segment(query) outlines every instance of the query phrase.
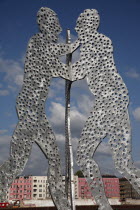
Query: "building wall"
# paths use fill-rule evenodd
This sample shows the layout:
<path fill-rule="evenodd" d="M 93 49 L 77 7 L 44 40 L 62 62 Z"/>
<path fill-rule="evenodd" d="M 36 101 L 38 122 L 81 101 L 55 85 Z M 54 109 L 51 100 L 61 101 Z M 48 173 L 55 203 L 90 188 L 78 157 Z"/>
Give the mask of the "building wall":
<path fill-rule="evenodd" d="M 123 202 L 124 201 L 128 198 L 136 199 L 140 199 L 140 196 L 128 181 L 129 180 L 124 179 L 126 178 L 121 178 L 119 179 L 120 183 L 120 198 Z"/>
<path fill-rule="evenodd" d="M 119 179 L 117 178 L 103 178 L 104 187 L 106 196 L 109 198 L 120 198 L 120 194 Z M 86 199 L 93 199 L 92 195 L 91 194 L 90 189 L 85 178 L 79 178 L 79 198 Z"/>
<path fill-rule="evenodd" d="M 29 200 L 27 199 L 40 200 L 51 199 L 51 196 L 49 192 L 49 185 L 48 181 L 47 176 L 27 176 L 25 177 L 21 176 L 17 178 L 16 178 L 12 184 L 9 190 L 8 195 L 8 199 L 11 200 Z M 78 189 L 78 176 L 74 176 L 75 192 L 75 198 L 78 199 L 79 192 Z M 63 182 L 65 182 L 65 177 L 63 177 Z"/>
<path fill-rule="evenodd" d="M 106 196 L 109 198 L 120 198 L 120 192 L 119 179 L 117 178 L 103 178 L 104 187 Z"/>
<path fill-rule="evenodd" d="M 32 176 L 32 198 L 36 200 L 37 199 L 42 200 L 47 199 L 51 197 L 50 195 L 48 185 L 49 187 L 47 176 Z"/>
<path fill-rule="evenodd" d="M 11 187 L 9 191 L 9 200 L 26 200 L 30 199 L 37 200 L 41 200 L 50 199 L 51 197 L 50 193 L 49 192 L 49 185 L 48 181 L 47 176 L 20 176 L 13 182 Z M 78 176 L 74 176 L 75 190 L 75 199 L 93 199 L 92 195 L 91 194 L 90 189 L 85 178 L 78 178 Z M 117 178 L 103 178 L 104 187 L 106 196 L 109 198 L 120 198 L 120 194 L 119 179 Z M 131 196 L 125 196 L 129 198 L 132 197 L 133 192 L 131 189 Z M 65 182 L 65 177 L 63 177 L 63 181 Z"/>
<path fill-rule="evenodd" d="M 89 187 L 85 178 L 78 178 L 78 183 L 79 181 L 78 185 L 79 189 L 79 198 L 84 199 L 91 199 L 92 197 L 92 195 L 91 195 Z"/>
<path fill-rule="evenodd" d="M 12 184 L 9 190 L 9 200 L 15 200 L 32 199 L 32 176 L 24 176 L 26 177 L 21 176 L 17 178 L 16 178 Z"/>
<path fill-rule="evenodd" d="M 78 176 L 74 176 L 74 180 L 75 188 L 75 199 L 78 199 L 79 198 L 79 194 L 78 181 Z"/>

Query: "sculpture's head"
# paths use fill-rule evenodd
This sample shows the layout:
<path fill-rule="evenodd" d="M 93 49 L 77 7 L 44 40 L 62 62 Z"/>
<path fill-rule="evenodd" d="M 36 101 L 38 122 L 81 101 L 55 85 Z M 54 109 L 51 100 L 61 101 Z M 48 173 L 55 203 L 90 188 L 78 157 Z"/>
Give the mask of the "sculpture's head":
<path fill-rule="evenodd" d="M 56 41 L 60 32 L 62 31 L 57 15 L 54 11 L 46 7 L 42 7 L 42 9 L 41 7 L 37 14 L 37 22 L 39 26 L 40 31 L 44 34 L 49 35 L 49 37 L 51 37 L 53 41 Z"/>
<path fill-rule="evenodd" d="M 99 27 L 100 19 L 99 15 L 97 10 L 93 9 L 87 9 L 82 13 L 81 13 L 77 20 L 75 29 L 79 35 L 80 35 L 86 32 L 91 33 L 94 31 L 97 31 L 98 27 Z"/>

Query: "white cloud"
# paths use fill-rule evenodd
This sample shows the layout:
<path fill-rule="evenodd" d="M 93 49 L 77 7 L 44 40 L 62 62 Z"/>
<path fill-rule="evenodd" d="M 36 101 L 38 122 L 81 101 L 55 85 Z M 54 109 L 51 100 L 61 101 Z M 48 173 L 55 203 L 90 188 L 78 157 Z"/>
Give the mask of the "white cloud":
<path fill-rule="evenodd" d="M 134 69 L 130 69 L 130 70 L 126 72 L 126 75 L 131 78 L 135 79 L 139 79 L 140 77 L 140 73 L 139 73 Z"/>
<path fill-rule="evenodd" d="M 94 102 L 89 95 L 84 95 L 84 94 L 80 96 L 80 98 L 77 103 L 78 105 L 78 107 L 81 111 L 82 112 L 86 114 L 88 117 L 90 110 L 91 112 L 91 108 L 93 107 Z"/>
<path fill-rule="evenodd" d="M 57 134 L 55 135 L 57 142 L 65 142 L 65 136 L 61 134 Z"/>
<path fill-rule="evenodd" d="M 49 119 L 55 131 L 59 133 L 64 133 L 64 129 L 65 113 L 65 108 L 62 104 L 54 102 L 52 102 L 50 108 L 49 107 L 50 115 Z M 72 105 L 70 115 L 71 127 L 71 131 L 73 136 L 75 137 L 79 136 L 81 132 L 87 117 L 86 116 L 86 115 L 78 111 L 77 107 L 73 106 Z"/>
<path fill-rule="evenodd" d="M 97 151 L 98 153 L 102 155 L 111 156 L 112 155 L 111 150 L 111 148 L 108 143 L 104 142 L 101 142 L 101 143 L 98 148 Z"/>
<path fill-rule="evenodd" d="M 15 80 L 15 84 L 19 86 L 21 86 L 23 83 L 23 75 L 20 74 L 16 76 Z"/>
<path fill-rule="evenodd" d="M 137 121 L 140 121 L 140 107 L 138 107 L 132 112 L 134 117 Z"/>
<path fill-rule="evenodd" d="M 72 106 L 70 115 L 71 119 L 71 126 L 72 130 L 75 134 L 75 135 L 73 136 L 77 136 L 76 134 L 78 134 L 78 133 L 80 134 L 87 118 L 88 117 L 84 114 L 80 112 L 79 111 L 77 108 L 78 107 L 73 107 Z"/>
<path fill-rule="evenodd" d="M 0 135 L 3 134 L 7 133 L 8 130 L 4 129 L 2 130 L 0 130 Z"/>
<path fill-rule="evenodd" d="M 17 86 L 21 86 L 23 82 L 23 70 L 22 63 L 17 61 L 8 59 L 0 58 L 0 72 L 4 72 L 5 74 L 4 80 L 10 85 L 15 86 L 15 85 Z"/>
<path fill-rule="evenodd" d="M 0 96 L 5 96 L 9 95 L 9 91 L 7 90 L 0 90 Z"/>
<path fill-rule="evenodd" d="M 59 103 L 52 102 L 51 105 L 51 107 L 49 109 L 51 116 L 50 118 L 49 116 L 50 121 L 53 125 L 57 127 L 58 126 L 62 126 L 64 124 L 65 110 L 64 106 L 63 106 Z"/>

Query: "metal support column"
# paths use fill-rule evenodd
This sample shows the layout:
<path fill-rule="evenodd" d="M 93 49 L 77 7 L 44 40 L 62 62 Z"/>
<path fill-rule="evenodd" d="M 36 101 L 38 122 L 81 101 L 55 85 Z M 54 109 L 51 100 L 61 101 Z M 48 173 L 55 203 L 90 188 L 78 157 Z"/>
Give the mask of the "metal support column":
<path fill-rule="evenodd" d="M 71 209 L 74 210 L 75 210 L 75 192 L 74 179 L 73 162 L 73 155 L 71 137 L 70 120 L 70 93 L 72 82 L 73 81 L 67 80 L 66 79 L 65 88 L 66 105 L 65 108 L 65 128 L 66 146 L 66 154 L 65 152 L 66 160 L 66 168 L 65 185 L 67 197 L 68 199 L 70 196 Z M 66 64 L 68 65 L 69 71 L 69 75 L 71 78 L 71 66 L 72 54 L 68 54 L 66 57 Z M 68 28 L 67 33 L 67 38 L 66 43 L 70 44 L 71 42 L 70 31 Z"/>

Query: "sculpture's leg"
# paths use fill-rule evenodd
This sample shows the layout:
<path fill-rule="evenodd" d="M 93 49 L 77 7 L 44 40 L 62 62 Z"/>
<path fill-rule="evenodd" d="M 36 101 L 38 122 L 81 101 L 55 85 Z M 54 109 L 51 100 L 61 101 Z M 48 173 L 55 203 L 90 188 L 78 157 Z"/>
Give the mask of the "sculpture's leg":
<path fill-rule="evenodd" d="M 113 153 L 113 157 L 115 164 L 116 169 L 131 183 L 136 191 L 140 194 L 140 170 L 135 167 L 132 159 L 131 150 L 131 130 L 129 118 L 128 114 L 126 113 L 120 120 L 119 122 L 117 117 L 118 124 L 117 122 L 117 124 L 110 134 L 109 133 L 110 140 L 109 142 Z"/>
<path fill-rule="evenodd" d="M 80 140 L 79 141 L 77 155 L 77 162 L 86 179 L 91 190 L 91 192 L 100 210 L 112 210 L 112 209 L 105 195 L 104 188 L 103 184 L 102 179 L 98 165 L 93 158 L 93 156 L 96 150 L 101 142 L 101 138 L 102 139 L 107 135 L 105 134 L 99 134 L 99 130 L 95 123 L 94 118 L 95 117 L 91 116 L 86 123 L 86 124 L 82 132 L 82 136 Z"/>
<path fill-rule="evenodd" d="M 8 160 L 3 163 L 0 167 L 0 197 L 1 201 L 4 200 L 2 201 L 6 200 L 6 193 L 8 189 L 16 177 L 22 172 L 29 157 L 32 146 L 31 136 L 28 130 L 28 132 L 27 133 L 27 129 L 23 129 L 21 123 L 18 123 L 13 135 L 12 138 L 10 149 L 10 156 Z"/>
<path fill-rule="evenodd" d="M 49 169 L 48 170 L 48 177 L 50 192 L 53 200 L 58 210 L 70 210 L 69 202 L 68 201 L 65 194 L 64 182 L 62 182 L 61 168 L 61 164 L 58 149 L 55 137 L 51 128 L 46 118 L 44 116 L 44 119 L 40 124 L 38 135 L 38 140 L 37 138 L 36 142 L 48 160 Z"/>

